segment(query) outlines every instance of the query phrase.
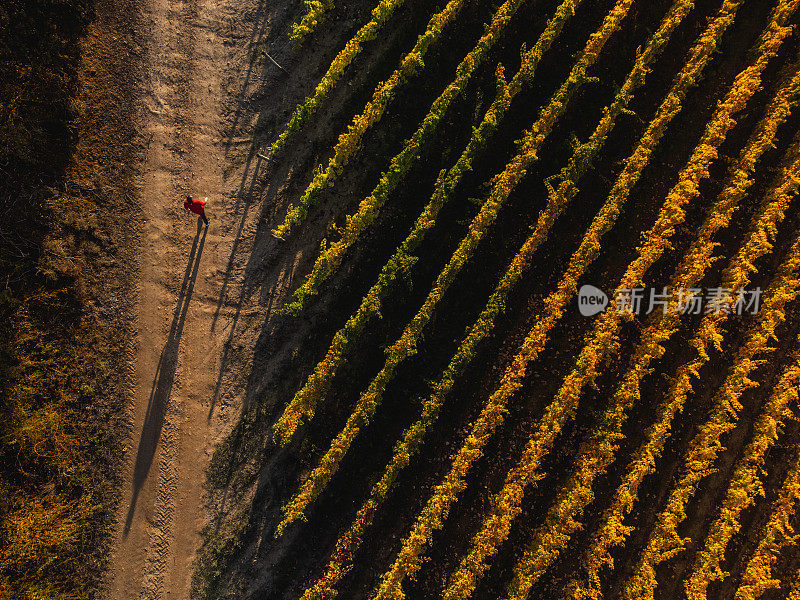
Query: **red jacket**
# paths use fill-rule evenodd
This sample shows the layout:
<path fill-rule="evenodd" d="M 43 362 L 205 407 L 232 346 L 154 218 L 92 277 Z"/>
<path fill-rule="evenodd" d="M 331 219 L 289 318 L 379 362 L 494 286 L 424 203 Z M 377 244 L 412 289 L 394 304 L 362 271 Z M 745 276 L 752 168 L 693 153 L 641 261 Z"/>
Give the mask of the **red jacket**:
<path fill-rule="evenodd" d="M 195 200 L 191 203 L 188 199 L 184 201 L 184 209 L 189 210 L 194 213 L 200 215 L 204 213 L 204 207 L 207 201 L 206 199 L 200 200 Z"/>

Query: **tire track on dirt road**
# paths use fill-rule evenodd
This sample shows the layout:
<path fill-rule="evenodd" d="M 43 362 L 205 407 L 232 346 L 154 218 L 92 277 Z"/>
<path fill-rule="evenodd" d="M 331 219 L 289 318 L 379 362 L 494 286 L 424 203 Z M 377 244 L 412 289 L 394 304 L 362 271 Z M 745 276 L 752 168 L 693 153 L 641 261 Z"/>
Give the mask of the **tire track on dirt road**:
<path fill-rule="evenodd" d="M 303 6 L 295 0 L 131 0 L 113 9 L 130 12 L 135 31 L 131 34 L 142 51 L 135 70 L 142 73 L 133 91 L 138 108 L 133 124 L 139 135 L 131 142 L 142 150 L 137 184 L 142 221 L 139 248 L 129 249 L 139 279 L 133 306 L 135 319 L 127 389 L 130 442 L 126 448 L 117 529 L 112 538 L 109 566 L 101 591 L 107 600 L 188 600 L 203 527 L 213 521 L 218 527 L 229 508 L 225 499 L 205 497 L 205 475 L 216 443 L 225 439 L 245 406 L 263 403 L 271 411 L 265 390 L 291 366 L 295 350 L 315 330 L 316 320 L 289 321 L 275 313 L 293 287 L 300 263 L 316 253 L 327 224 L 321 220 L 286 244 L 279 244 L 270 233 L 278 206 L 285 206 L 300 181 L 311 179 L 313 143 L 302 140 L 278 170 L 267 172 L 252 150 L 275 123 L 283 124 L 292 107 L 315 87 L 320 74 L 352 34 L 354 23 L 346 19 L 317 40 L 314 53 L 293 47 L 287 35 Z M 207 196 L 211 225 L 207 230 L 182 210 L 184 195 Z M 261 60 L 266 50 L 286 67 L 282 71 Z M 311 139 L 327 131 L 326 119 L 308 132 Z M 323 303 L 316 321 L 326 317 Z"/>
<path fill-rule="evenodd" d="M 131 441 L 127 451 L 117 534 L 113 542 L 105 593 L 112 600 L 176 598 L 188 598 L 195 555 L 200 545 L 200 531 L 206 520 L 203 492 L 205 469 L 214 443 L 226 426 L 225 407 L 210 414 L 209 407 L 218 378 L 222 335 L 212 334 L 211 322 L 219 294 L 219 281 L 234 239 L 228 222 L 235 218 L 224 211 L 232 194 L 225 186 L 224 120 L 231 103 L 228 87 L 243 59 L 239 39 L 246 36 L 236 25 L 237 16 L 258 3 L 254 0 L 237 6 L 211 0 L 141 0 L 136 18 L 145 51 L 137 128 L 144 151 L 139 184 L 143 222 L 138 260 L 141 275 L 137 298 L 133 373 L 129 391 Z M 182 199 L 187 194 L 209 197 L 210 228 L 206 229 L 182 212 Z M 231 322 L 225 313 L 221 317 L 222 332 Z M 235 412 L 235 401 L 226 407 Z"/>

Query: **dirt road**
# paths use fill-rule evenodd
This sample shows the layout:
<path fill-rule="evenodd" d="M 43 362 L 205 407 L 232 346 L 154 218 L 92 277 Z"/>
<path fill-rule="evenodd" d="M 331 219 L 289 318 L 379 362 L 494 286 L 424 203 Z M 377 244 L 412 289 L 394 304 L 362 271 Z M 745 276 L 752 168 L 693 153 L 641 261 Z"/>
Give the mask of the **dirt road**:
<path fill-rule="evenodd" d="M 233 325 L 228 305 L 220 302 L 223 285 L 230 291 L 239 283 L 229 264 L 235 240 L 254 226 L 258 209 L 243 218 L 235 191 L 242 178 L 239 172 L 223 174 L 231 144 L 231 118 L 237 110 L 238 79 L 247 62 L 254 29 L 242 16 L 257 9 L 257 2 L 224 3 L 211 0 L 143 0 L 138 13 L 139 41 L 144 48 L 138 130 L 143 151 L 139 196 L 144 221 L 137 261 L 141 276 L 138 293 L 135 348 L 129 395 L 131 438 L 127 453 L 118 527 L 113 544 L 105 595 L 112 599 L 188 598 L 194 557 L 200 544 L 199 532 L 206 520 L 203 508 L 203 476 L 213 444 L 237 409 L 235 385 L 221 394 L 221 352 Z M 208 197 L 209 229 L 181 209 L 185 194 Z"/>

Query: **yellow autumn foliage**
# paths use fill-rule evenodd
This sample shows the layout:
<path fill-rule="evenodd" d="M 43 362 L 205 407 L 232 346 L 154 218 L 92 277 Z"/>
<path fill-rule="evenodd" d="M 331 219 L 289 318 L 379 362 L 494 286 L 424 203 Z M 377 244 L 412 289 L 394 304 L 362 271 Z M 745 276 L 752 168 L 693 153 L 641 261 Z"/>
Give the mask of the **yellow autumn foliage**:
<path fill-rule="evenodd" d="M 549 511 L 544 523 L 536 529 L 533 539 L 516 565 L 511 586 L 512 598 L 523 598 L 581 525 L 577 519 L 593 497 L 592 485 L 597 476 L 603 473 L 613 459 L 628 409 L 639 399 L 641 379 L 649 372 L 652 361 L 660 358 L 665 352 L 663 345 L 677 329 L 679 320 L 678 299 L 673 298 L 668 311 L 653 313 L 633 353 L 629 367 L 597 425 L 579 449 L 574 472 L 557 494 L 556 501 Z M 670 281 L 669 289 L 689 289 L 700 281 L 712 261 L 711 256 L 716 245 L 710 241 L 719 229 L 728 225 L 735 209 L 753 183 L 752 172 L 759 157 L 772 146 L 778 128 L 788 117 L 790 106 L 800 90 L 800 76 L 796 76 L 776 96 L 727 177 L 727 184 L 710 210 L 689 250 Z M 474 540 L 474 546 L 454 577 L 454 581 L 476 562 L 474 557 L 487 549 L 479 549 L 478 543 L 490 528 L 496 526 L 497 514 L 484 522 L 484 527 Z M 750 237 L 758 237 L 761 233 L 755 229 Z"/>
<path fill-rule="evenodd" d="M 370 21 L 360 28 L 333 60 L 329 66 L 325 74 L 315 88 L 313 96 L 308 97 L 296 106 L 284 130 L 264 151 L 267 156 L 271 157 L 281 150 L 296 132 L 300 130 L 307 118 L 315 112 L 331 91 L 343 74 L 346 68 L 360 53 L 364 44 L 376 38 L 383 27 L 396 10 L 405 4 L 405 0 L 380 0 L 372 12 Z M 300 30 L 302 37 L 311 31 Z M 320 0 L 309 0 L 314 3 Z"/>
<path fill-rule="evenodd" d="M 756 421 L 751 439 L 732 476 L 717 518 L 711 526 L 705 540 L 703 549 L 696 556 L 693 569 L 684 586 L 689 600 L 705 600 L 708 585 L 729 575 L 720 568 L 728 544 L 741 527 L 739 519 L 743 511 L 754 504 L 757 497 L 765 495 L 759 476 L 766 454 L 776 441 L 785 420 L 791 417 L 790 405 L 798 400 L 797 386 L 800 381 L 800 353 L 796 352 L 784 371 Z"/>
<path fill-rule="evenodd" d="M 346 424 L 299 491 L 284 507 L 284 518 L 276 531 L 279 536 L 289 523 L 301 517 L 306 506 L 315 499 L 336 471 L 341 460 L 362 427 L 368 423 L 382 399 L 383 394 L 397 367 L 408 357 L 416 353 L 416 344 L 444 294 L 468 260 L 473 256 L 481 239 L 485 236 L 511 192 L 523 178 L 531 164 L 537 160 L 536 153 L 544 140 L 566 108 L 568 102 L 586 80 L 586 71 L 596 60 L 597 52 L 619 27 L 633 0 L 619 0 L 599 30 L 589 38 L 585 51 L 577 60 L 568 78 L 541 112 L 539 118 L 523 140 L 520 151 L 494 180 L 494 184 L 489 196 L 470 225 L 467 233 L 438 277 L 422 306 L 398 339 L 386 352 L 387 358 L 383 368 L 372 380 L 367 390 L 361 395 Z"/>
<path fill-rule="evenodd" d="M 759 543 L 747 564 L 733 600 L 757 600 L 768 590 L 780 587 L 781 582 L 772 575 L 772 568 L 781 550 L 788 545 L 797 543 L 797 535 L 791 525 L 791 520 L 795 513 L 795 506 L 800 497 L 800 449 L 793 460 L 777 497 L 772 505 L 769 519 L 762 529 Z M 794 600 L 798 595 L 798 579 L 796 578 L 790 593 L 790 600 Z"/>
<path fill-rule="evenodd" d="M 796 271 L 800 261 L 800 240 L 791 248 L 788 258 L 770 289 L 761 311 L 757 328 L 751 332 L 740 350 L 725 382 L 715 396 L 712 416 L 693 439 L 684 464 L 684 472 L 680 483 L 672 489 L 665 509 L 661 511 L 632 576 L 626 583 L 621 596 L 622 600 L 632 600 L 636 597 L 652 598 L 656 586 L 655 567 L 682 550 L 684 542 L 677 534 L 677 526 L 685 517 L 685 505 L 692 496 L 698 483 L 710 470 L 716 457 L 721 450 L 720 438 L 734 427 L 741 407 L 737 399 L 747 389 L 756 385 L 747 377 L 759 363 L 758 356 L 765 351 L 778 323 L 784 319 L 783 306 L 797 295 Z M 748 98 L 759 89 L 761 74 L 769 61 L 778 51 L 791 29 L 783 26 L 798 5 L 798 1 L 780 2 L 767 29 L 761 39 L 757 61 L 737 76 L 730 94 L 719 106 L 721 127 L 732 126 L 731 112 L 744 108 Z M 729 295 L 729 302 L 733 304 L 734 298 Z"/>
<path fill-rule="evenodd" d="M 334 7 L 334 0 L 304 0 L 306 11 L 299 21 L 292 25 L 291 39 L 299 43 L 314 31 L 323 19 L 326 13 Z"/>
<path fill-rule="evenodd" d="M 363 136 L 367 130 L 379 121 L 398 90 L 412 77 L 424 67 L 423 59 L 432 44 L 438 41 L 448 25 L 458 17 L 465 0 L 450 0 L 442 10 L 431 17 L 424 32 L 419 36 L 413 48 L 409 51 L 389 78 L 378 84 L 371 99 L 359 115 L 354 116 L 346 131 L 341 134 L 333 150 L 333 155 L 324 168 L 321 163 L 316 170 L 314 176 L 296 205 L 290 206 L 282 224 L 272 231 L 278 239 L 285 239 L 294 227 L 304 220 L 310 208 L 316 205 L 320 193 L 326 188 L 331 186 L 360 147 Z"/>
<path fill-rule="evenodd" d="M 303 309 L 310 298 L 317 294 L 320 285 L 339 267 L 347 249 L 372 225 L 380 209 L 405 176 L 420 158 L 424 145 L 435 137 L 438 126 L 454 99 L 463 92 L 472 75 L 481 64 L 525 0 L 507 0 L 495 13 L 485 33 L 456 69 L 456 77 L 432 104 L 429 111 L 399 154 L 394 157 L 370 194 L 362 200 L 356 212 L 347 217 L 346 224 L 338 240 L 323 250 L 316 259 L 311 271 L 302 285 L 293 293 L 291 301 L 284 306 L 284 311 L 296 315 Z M 560 7 L 555 20 L 543 35 L 545 40 L 551 43 L 555 37 L 549 32 L 560 32 L 565 21 L 571 16 L 580 0 L 570 0 Z M 499 107 L 491 107 L 482 126 L 499 113 L 503 115 L 508 105 L 501 87 L 498 93 Z M 426 230 L 434 224 L 431 220 L 421 223 Z M 484 131 L 475 131 L 473 136 L 487 137 Z M 443 182 L 438 181 L 437 190 Z M 504 81 L 499 73 L 498 80 Z M 442 206 L 438 204 L 436 212 Z"/>
<path fill-rule="evenodd" d="M 290 439 L 302 419 L 313 417 L 316 405 L 325 397 L 333 377 L 343 363 L 346 354 L 373 318 L 379 317 L 383 302 L 393 289 L 392 285 L 401 274 L 407 271 L 416 260 L 413 253 L 434 225 L 438 214 L 464 175 L 471 170 L 473 160 L 486 145 L 505 115 L 515 95 L 531 82 L 537 64 L 559 34 L 567 19 L 574 14 L 575 6 L 582 0 L 564 0 L 533 47 L 522 55 L 522 64 L 510 83 L 506 83 L 502 66 L 498 70 L 497 95 L 480 124 L 473 132 L 467 146 L 454 166 L 437 180 L 433 194 L 408 236 L 381 270 L 377 281 L 366 294 L 357 310 L 335 335 L 325 357 L 317 365 L 305 384 L 295 395 L 276 424 L 275 431 L 278 440 L 283 443 Z"/>

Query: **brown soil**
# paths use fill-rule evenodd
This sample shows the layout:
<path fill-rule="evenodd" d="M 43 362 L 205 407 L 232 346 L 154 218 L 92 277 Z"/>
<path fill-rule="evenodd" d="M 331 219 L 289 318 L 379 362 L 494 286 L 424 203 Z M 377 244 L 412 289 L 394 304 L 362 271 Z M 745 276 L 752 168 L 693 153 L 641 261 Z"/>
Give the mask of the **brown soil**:
<path fill-rule="evenodd" d="M 141 48 L 141 76 L 131 92 L 137 104 L 132 145 L 141 149 L 137 198 L 141 209 L 140 243 L 128 265 L 139 274 L 134 310 L 133 344 L 127 393 L 130 439 L 127 443 L 120 505 L 103 592 L 107 598 L 188 598 L 201 529 L 210 521 L 204 490 L 206 471 L 214 444 L 225 436 L 245 400 L 251 402 L 263 394 L 258 382 L 276 365 L 285 364 L 311 326 L 302 322 L 292 329 L 292 337 L 254 367 L 253 358 L 260 335 L 269 335 L 279 320 L 272 310 L 283 303 L 301 258 L 312 257 L 325 223 L 319 223 L 283 246 L 269 235 L 273 211 L 284 203 L 293 178 L 303 179 L 310 171 L 297 168 L 271 177 L 266 188 L 252 184 L 264 181 L 260 162 L 255 158 L 259 135 L 285 121 L 291 108 L 310 92 L 331 60 L 371 8 L 365 2 L 338 11 L 338 25 L 314 42 L 313 53 L 294 65 L 301 55 L 290 44 L 287 33 L 302 6 L 294 2 L 188 0 L 177 3 L 166 0 L 141 0 L 136 7 L 119 7 L 117 11 L 133 10 L 133 37 Z M 185 194 L 208 198 L 209 228 L 181 209 Z M 326 121 L 333 116 L 323 112 L 315 129 L 318 135 L 331 130 Z M 390 35 L 377 49 L 388 48 L 403 35 Z M 264 50 L 279 62 L 284 70 L 266 62 Z M 376 82 L 368 79 L 361 87 L 372 90 Z M 305 141 L 299 152 L 309 154 Z M 362 71 L 374 77 L 373 69 Z"/>
<path fill-rule="evenodd" d="M 226 140 L 225 124 L 248 57 L 240 53 L 252 26 L 243 22 L 243 3 L 153 0 L 141 2 L 135 14 L 137 38 L 143 49 L 136 128 L 143 151 L 138 182 L 142 220 L 136 266 L 140 274 L 135 312 L 135 346 L 128 392 L 131 438 L 127 448 L 120 508 L 106 585 L 109 598 L 187 598 L 194 556 L 200 542 L 199 532 L 205 520 L 203 493 L 204 470 L 214 441 L 237 404 L 235 389 L 216 394 L 224 338 L 231 326 L 231 312 L 225 307 L 217 312 L 224 271 L 234 242 L 236 211 L 229 201 L 238 172 L 225 179 L 226 151 L 241 140 Z M 182 200 L 186 193 L 208 198 L 209 229 L 182 210 Z M 211 402 L 220 394 L 224 400 L 215 406 Z M 231 284 L 240 281 L 234 273 Z"/>

